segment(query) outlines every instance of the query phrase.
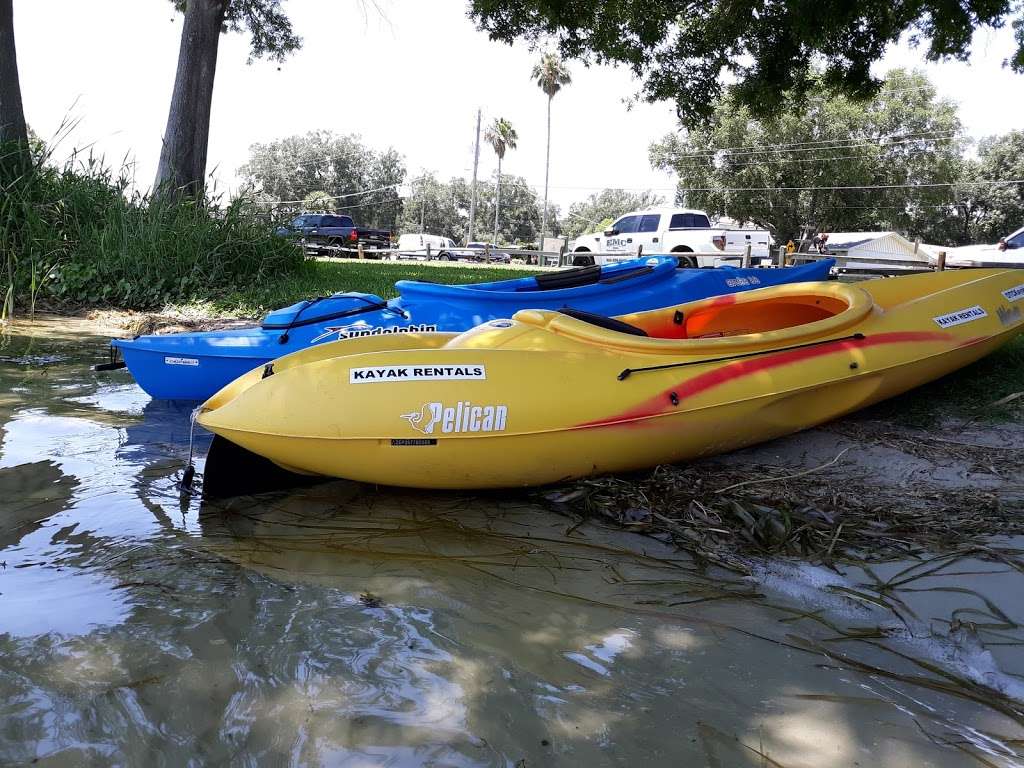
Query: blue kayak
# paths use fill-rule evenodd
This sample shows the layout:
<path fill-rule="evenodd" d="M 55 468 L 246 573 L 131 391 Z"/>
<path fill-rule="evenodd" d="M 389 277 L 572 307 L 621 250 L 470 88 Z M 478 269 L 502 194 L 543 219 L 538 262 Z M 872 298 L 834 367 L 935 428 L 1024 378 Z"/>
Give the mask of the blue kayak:
<path fill-rule="evenodd" d="M 398 297 L 387 301 L 375 295 L 351 292 L 308 300 L 269 313 L 259 327 L 214 331 L 141 336 L 113 342 L 139 385 L 154 398 L 204 400 L 237 377 L 276 358 L 314 344 L 360 336 L 393 333 L 448 331 L 460 332 L 490 320 L 510 317 L 520 309 L 577 309 L 609 316 L 664 307 L 707 297 L 787 283 L 827 279 L 833 260 L 824 260 L 797 267 L 770 269 L 745 269 L 725 267 L 710 269 L 678 269 L 675 257 L 649 257 L 606 266 L 592 266 L 515 279 L 466 285 L 445 285 L 414 281 L 397 281 Z"/>

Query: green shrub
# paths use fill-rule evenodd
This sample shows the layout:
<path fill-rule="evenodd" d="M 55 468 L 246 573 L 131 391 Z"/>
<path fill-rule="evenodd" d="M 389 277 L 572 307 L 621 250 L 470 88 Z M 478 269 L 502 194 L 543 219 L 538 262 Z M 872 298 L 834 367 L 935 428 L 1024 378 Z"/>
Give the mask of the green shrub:
<path fill-rule="evenodd" d="M 132 308 L 150 308 L 166 304 L 208 298 L 274 279 L 297 269 L 304 259 L 300 250 L 272 233 L 275 223 L 248 201 L 235 201 L 223 206 L 218 199 L 149 198 L 131 192 L 127 167 L 116 173 L 91 155 L 83 160 L 74 155 L 61 169 L 46 164 L 41 158 L 26 172 L 0 189 L 0 286 L 4 290 L 3 315 L 33 307 L 38 300 L 69 305 L 101 304 Z"/>

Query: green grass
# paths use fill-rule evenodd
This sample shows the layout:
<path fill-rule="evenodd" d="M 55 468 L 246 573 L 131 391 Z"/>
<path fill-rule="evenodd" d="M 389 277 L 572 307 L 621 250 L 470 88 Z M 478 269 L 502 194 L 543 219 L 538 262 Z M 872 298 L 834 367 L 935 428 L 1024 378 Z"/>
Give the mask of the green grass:
<path fill-rule="evenodd" d="M 422 280 L 441 283 L 462 284 L 509 279 L 533 275 L 536 271 L 493 267 L 375 261 L 357 262 L 306 261 L 299 268 L 277 280 L 253 284 L 211 299 L 209 306 L 215 311 L 234 315 L 255 317 L 273 309 L 316 296 L 326 296 L 339 291 L 359 291 L 378 295 L 384 298 L 391 298 L 397 295 L 393 284 L 399 280 Z"/>
<path fill-rule="evenodd" d="M 868 412 L 869 416 L 893 421 L 907 426 L 924 428 L 932 426 L 948 416 L 973 418 L 983 421 L 1003 421 L 1018 419 L 1024 411 L 1024 396 L 999 407 L 992 404 L 1010 395 L 1024 390 L 1024 335 L 1018 335 L 1014 340 L 992 354 L 969 366 L 929 384 L 875 406 Z"/>
<path fill-rule="evenodd" d="M 72 156 L 61 168 L 49 164 L 47 155 L 36 156 L 31 166 L 0 182 L 0 288 L 4 294 L 0 317 L 32 311 L 38 302 L 57 309 L 96 305 L 138 309 L 156 308 L 173 301 L 195 301 L 248 282 L 269 283 L 303 265 L 303 256 L 293 245 L 273 234 L 274 223 L 245 201 L 223 205 L 216 199 L 193 199 L 164 196 L 154 199 L 133 193 L 129 169 L 112 170 L 96 158 Z M 0 147 L 0 162 L 6 156 Z"/>

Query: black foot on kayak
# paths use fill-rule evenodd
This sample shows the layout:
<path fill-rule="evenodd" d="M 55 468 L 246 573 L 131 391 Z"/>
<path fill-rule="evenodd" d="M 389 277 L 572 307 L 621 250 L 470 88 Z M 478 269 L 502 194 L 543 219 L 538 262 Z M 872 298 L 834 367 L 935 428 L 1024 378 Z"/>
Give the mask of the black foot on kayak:
<path fill-rule="evenodd" d="M 282 468 L 265 458 L 257 455 L 219 436 L 214 436 L 206 460 L 202 487 L 204 499 L 220 499 L 310 486 L 330 479 L 293 473 Z"/>

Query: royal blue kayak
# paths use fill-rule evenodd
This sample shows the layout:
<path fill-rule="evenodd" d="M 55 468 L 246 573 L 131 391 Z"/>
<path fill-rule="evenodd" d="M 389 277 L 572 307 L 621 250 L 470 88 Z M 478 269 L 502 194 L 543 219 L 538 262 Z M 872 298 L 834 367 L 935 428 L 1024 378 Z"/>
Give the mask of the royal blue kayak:
<path fill-rule="evenodd" d="M 520 309 L 560 309 L 566 307 L 609 316 L 664 307 L 707 297 L 787 283 L 827 279 L 833 260 L 824 260 L 797 267 L 770 269 L 747 269 L 724 267 L 709 269 L 678 269 L 675 257 L 649 257 L 606 266 L 590 266 L 517 279 L 467 285 L 445 285 L 414 281 L 397 281 L 398 297 L 387 301 L 375 295 L 350 292 L 300 302 L 267 314 L 260 327 L 146 336 L 112 341 L 138 384 L 154 398 L 204 400 L 237 377 L 276 358 L 314 344 L 358 336 L 406 332 L 463 331 L 490 320 L 510 317 Z"/>

